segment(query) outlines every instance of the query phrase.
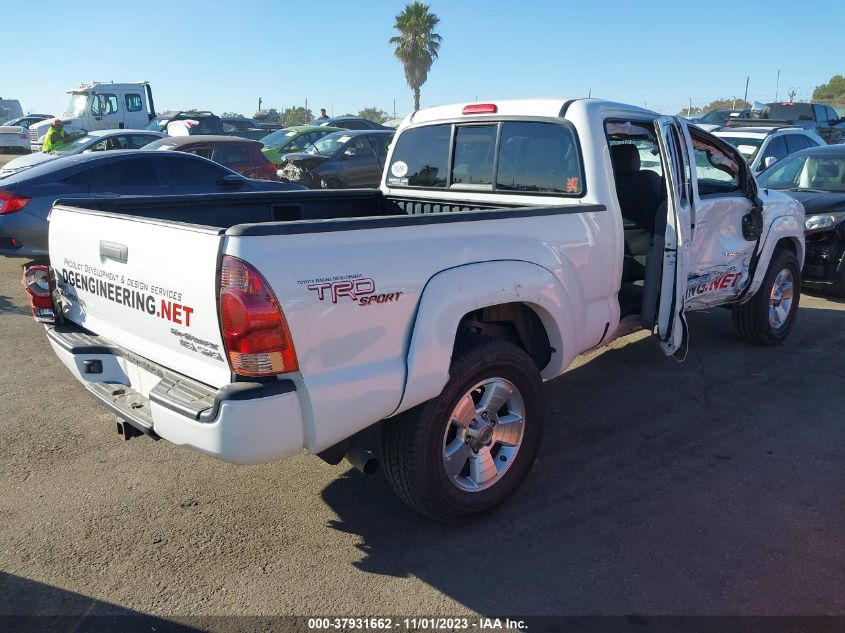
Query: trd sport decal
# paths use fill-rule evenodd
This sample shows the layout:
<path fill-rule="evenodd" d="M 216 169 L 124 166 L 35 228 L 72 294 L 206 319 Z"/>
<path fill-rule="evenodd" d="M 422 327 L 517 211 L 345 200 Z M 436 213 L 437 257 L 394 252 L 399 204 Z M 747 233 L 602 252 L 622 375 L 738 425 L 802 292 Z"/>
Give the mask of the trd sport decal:
<path fill-rule="evenodd" d="M 306 286 L 308 290 L 314 293 L 319 301 L 330 301 L 335 304 L 342 300 L 349 300 L 361 306 L 367 306 L 379 304 L 397 302 L 402 295 L 402 291 L 383 293 L 377 293 L 374 279 L 358 274 L 308 280 L 300 280 L 296 283 L 302 286 Z"/>

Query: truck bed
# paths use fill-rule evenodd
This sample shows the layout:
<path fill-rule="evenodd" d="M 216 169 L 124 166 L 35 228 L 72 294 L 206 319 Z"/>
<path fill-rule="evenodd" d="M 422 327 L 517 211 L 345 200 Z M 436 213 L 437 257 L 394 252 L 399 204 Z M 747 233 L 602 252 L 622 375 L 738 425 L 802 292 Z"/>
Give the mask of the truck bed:
<path fill-rule="evenodd" d="M 88 199 L 59 200 L 56 204 L 111 213 L 209 226 L 226 230 L 238 225 L 251 225 L 269 223 L 283 223 L 322 220 L 340 220 L 434 214 L 467 211 L 486 211 L 513 207 L 457 201 L 429 201 L 385 196 L 377 189 L 349 190 L 227 193 L 226 194 Z"/>

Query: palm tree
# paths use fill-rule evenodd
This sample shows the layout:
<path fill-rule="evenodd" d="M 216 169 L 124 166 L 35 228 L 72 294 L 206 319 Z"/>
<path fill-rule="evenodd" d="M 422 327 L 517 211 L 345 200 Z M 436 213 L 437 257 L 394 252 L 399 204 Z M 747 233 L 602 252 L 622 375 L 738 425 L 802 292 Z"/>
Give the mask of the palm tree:
<path fill-rule="evenodd" d="M 414 110 L 420 110 L 420 88 L 425 82 L 432 65 L 438 54 L 442 37 L 433 31 L 440 20 L 435 14 L 431 13 L 429 5 L 416 1 L 406 5 L 403 11 L 396 16 L 394 28 L 401 34 L 390 38 L 389 43 L 395 45 L 395 57 L 402 63 L 407 82 L 414 95 Z"/>

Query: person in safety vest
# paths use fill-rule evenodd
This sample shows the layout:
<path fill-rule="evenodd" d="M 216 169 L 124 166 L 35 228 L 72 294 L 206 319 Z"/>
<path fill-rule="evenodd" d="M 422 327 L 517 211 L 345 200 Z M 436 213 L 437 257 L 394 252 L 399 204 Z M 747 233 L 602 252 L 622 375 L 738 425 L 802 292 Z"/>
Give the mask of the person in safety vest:
<path fill-rule="evenodd" d="M 43 141 L 42 152 L 47 153 L 56 147 L 69 141 L 70 139 L 68 135 L 63 128 L 63 121 L 60 119 L 55 119 L 52 123 Z"/>

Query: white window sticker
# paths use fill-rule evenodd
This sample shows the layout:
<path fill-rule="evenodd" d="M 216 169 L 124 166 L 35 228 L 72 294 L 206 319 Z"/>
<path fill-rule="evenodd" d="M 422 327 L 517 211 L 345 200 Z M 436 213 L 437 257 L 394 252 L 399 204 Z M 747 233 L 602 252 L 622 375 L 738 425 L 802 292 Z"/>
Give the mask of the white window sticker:
<path fill-rule="evenodd" d="M 391 173 L 398 178 L 404 177 L 408 173 L 408 168 L 407 164 L 403 161 L 395 161 L 391 166 Z"/>
<path fill-rule="evenodd" d="M 348 136 L 343 136 L 338 139 L 338 142 L 343 143 L 344 143 L 350 140 L 352 138 Z"/>
<path fill-rule="evenodd" d="M 756 151 L 756 147 L 751 145 L 738 145 L 737 148 L 740 153 L 747 155 L 751 155 Z"/>

